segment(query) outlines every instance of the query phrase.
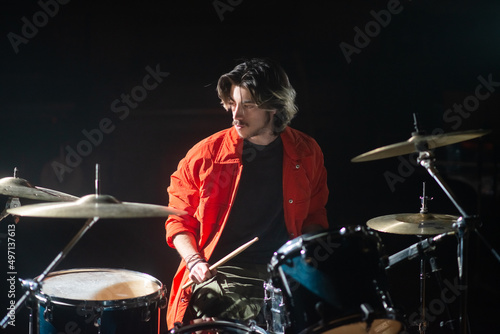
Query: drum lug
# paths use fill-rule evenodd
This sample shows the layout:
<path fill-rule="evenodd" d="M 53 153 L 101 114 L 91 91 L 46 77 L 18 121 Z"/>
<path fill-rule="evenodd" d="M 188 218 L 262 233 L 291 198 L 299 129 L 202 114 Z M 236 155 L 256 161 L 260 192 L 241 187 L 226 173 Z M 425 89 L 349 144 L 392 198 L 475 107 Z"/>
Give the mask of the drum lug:
<path fill-rule="evenodd" d="M 51 301 L 50 297 L 47 297 L 47 304 L 43 314 L 44 319 L 49 323 L 52 323 L 53 319 L 53 313 Z"/>
<path fill-rule="evenodd" d="M 161 290 L 161 294 L 159 302 L 159 306 L 161 309 L 165 309 L 167 305 L 167 296 L 166 298 L 167 292 L 165 285 Z"/>
<path fill-rule="evenodd" d="M 361 310 L 363 314 L 362 319 L 362 321 L 366 321 L 369 323 L 370 323 L 374 320 L 372 319 L 371 319 L 374 312 L 374 309 L 370 306 L 372 305 L 364 303 L 360 305 Z"/>
<path fill-rule="evenodd" d="M 93 312 L 92 318 L 94 319 L 93 324 L 95 327 L 100 328 L 102 324 L 102 322 L 103 308 L 99 307 L 97 307 Z"/>
<path fill-rule="evenodd" d="M 147 306 L 146 304 L 146 308 L 142 310 L 141 316 L 141 320 L 144 322 L 149 322 L 151 318 L 151 312 Z"/>

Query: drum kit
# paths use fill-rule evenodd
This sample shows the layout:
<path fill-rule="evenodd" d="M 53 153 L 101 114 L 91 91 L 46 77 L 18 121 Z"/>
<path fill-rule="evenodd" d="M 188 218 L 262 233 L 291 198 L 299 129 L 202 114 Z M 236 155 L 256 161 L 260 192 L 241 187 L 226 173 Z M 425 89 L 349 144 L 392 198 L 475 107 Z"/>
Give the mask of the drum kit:
<path fill-rule="evenodd" d="M 407 141 L 379 148 L 353 158 L 351 162 L 364 162 L 418 152 L 418 163 L 428 171 L 461 214 L 457 216 L 427 213 L 427 199 L 424 186 L 420 212 L 393 214 L 370 219 L 365 226 L 353 226 L 311 234 L 306 234 L 289 241 L 275 252 L 268 266 L 269 280 L 264 283 L 264 313 L 267 330 L 252 321 L 247 324 L 229 321 L 213 321 L 169 329 L 170 334 L 213 332 L 222 333 L 301 333 L 355 334 L 368 333 L 394 334 L 403 332 L 405 326 L 389 295 L 386 270 L 404 260 L 420 257 L 420 299 L 422 311 L 418 326 L 419 333 L 425 333 L 428 323 L 425 317 L 425 263 L 429 258 L 426 253 L 435 249 L 438 242 L 450 234 L 457 237 L 458 284 L 468 287 L 468 244 L 470 232 L 475 232 L 500 262 L 500 257 L 476 228 L 478 218 L 465 212 L 434 166 L 432 149 L 484 136 L 490 131 L 468 131 L 437 135 L 422 135 L 417 130 Z M 25 292 L 10 312 L 16 312 L 25 305 L 30 310 L 30 333 L 117 333 L 160 333 L 160 309 L 166 307 L 166 289 L 160 281 L 149 275 L 133 271 L 100 268 L 53 271 L 85 233 L 100 219 L 145 218 L 185 214 L 179 210 L 158 205 L 122 202 L 112 196 L 99 194 L 99 166 L 96 164 L 95 193 L 80 198 L 56 191 L 34 186 L 17 176 L 0 179 L 0 194 L 9 198 L 0 220 L 9 215 L 50 218 L 87 219 L 82 228 L 39 276 L 22 281 Z M 421 241 L 390 256 L 386 256 L 378 232 L 418 236 Z M 460 311 L 454 331 L 461 334 L 468 333 L 467 304 L 467 288 L 460 295 Z M 20 206 L 19 197 L 52 202 Z M 5 328 L 9 319 L 8 313 L 0 324 Z M 241 246 L 232 256 L 244 250 Z M 353 290 L 349 286 L 358 287 Z"/>

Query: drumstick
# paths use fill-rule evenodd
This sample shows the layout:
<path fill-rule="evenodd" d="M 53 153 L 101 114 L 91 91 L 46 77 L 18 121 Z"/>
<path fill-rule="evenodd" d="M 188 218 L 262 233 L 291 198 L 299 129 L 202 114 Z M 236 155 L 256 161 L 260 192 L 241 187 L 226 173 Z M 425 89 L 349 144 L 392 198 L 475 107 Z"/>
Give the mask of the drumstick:
<path fill-rule="evenodd" d="M 209 271 L 215 269 L 221 265 L 225 263 L 236 256 L 242 252 L 254 243 L 260 239 L 257 237 L 244 244 L 233 251 L 209 267 Z M 191 280 L 190 279 L 187 283 L 182 286 L 182 289 L 185 289 L 195 283 Z"/>

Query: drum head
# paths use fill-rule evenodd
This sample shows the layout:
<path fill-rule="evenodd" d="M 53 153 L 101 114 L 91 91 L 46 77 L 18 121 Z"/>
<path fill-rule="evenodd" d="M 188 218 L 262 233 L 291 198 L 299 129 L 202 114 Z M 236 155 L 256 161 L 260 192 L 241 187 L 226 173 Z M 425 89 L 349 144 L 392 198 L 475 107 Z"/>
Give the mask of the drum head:
<path fill-rule="evenodd" d="M 149 275 L 133 271 L 118 269 L 105 269 L 97 268 L 95 269 L 78 269 L 54 272 L 49 275 L 42 281 L 41 296 L 42 300 L 49 295 L 52 302 L 63 302 L 67 304 L 72 304 L 83 301 L 92 301 L 99 302 L 110 305 L 117 301 L 130 300 L 136 300 L 142 298 L 153 298 L 156 296 L 161 297 L 163 284 Z"/>

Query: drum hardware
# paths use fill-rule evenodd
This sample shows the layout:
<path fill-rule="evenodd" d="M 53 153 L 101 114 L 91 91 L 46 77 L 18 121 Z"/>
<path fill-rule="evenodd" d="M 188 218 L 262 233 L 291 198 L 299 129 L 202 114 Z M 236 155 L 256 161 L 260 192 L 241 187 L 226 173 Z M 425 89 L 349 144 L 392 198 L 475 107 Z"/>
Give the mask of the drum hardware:
<path fill-rule="evenodd" d="M 290 322 L 287 316 L 285 306 L 281 289 L 274 287 L 272 282 L 270 281 L 268 282 L 264 282 L 264 307 L 263 311 L 267 326 L 267 330 L 272 333 L 277 334 L 284 334 L 284 330 L 290 326 Z"/>
<path fill-rule="evenodd" d="M 8 209 L 15 208 L 21 206 L 20 199 L 17 197 L 9 197 L 6 203 L 5 209 L 0 214 L 0 221 L 7 217 L 10 214 L 6 212 Z M 17 217 L 15 217 L 15 223 L 17 223 L 19 222 L 19 218 Z"/>
<path fill-rule="evenodd" d="M 436 135 L 422 135 L 417 126 L 415 118 L 415 132 L 412 133 L 412 137 L 405 142 L 398 143 L 382 147 L 357 156 L 350 161 L 355 162 L 360 162 L 381 159 L 418 152 L 417 162 L 426 169 L 457 209 L 461 217 L 451 225 L 456 233 L 458 239 L 457 256 L 459 284 L 466 287 L 468 286 L 468 244 L 470 231 L 474 231 L 480 238 L 484 242 L 484 238 L 476 228 L 478 218 L 467 214 L 459 204 L 455 196 L 445 182 L 435 167 L 435 160 L 432 149 L 476 138 L 483 136 L 491 132 L 490 130 L 481 130 L 458 132 Z M 467 307 L 468 297 L 467 288 L 460 295 L 459 333 L 464 334 L 468 332 L 469 328 L 467 316 Z M 500 255 L 486 242 L 485 244 L 500 263 Z"/>
<path fill-rule="evenodd" d="M 47 305 L 43 313 L 43 316 L 44 320 L 50 323 L 53 321 L 52 305 L 50 299 L 51 298 L 47 298 Z"/>
<path fill-rule="evenodd" d="M 102 307 L 98 306 L 94 306 L 87 302 L 88 301 L 83 301 L 83 305 L 79 304 L 77 308 L 77 314 L 84 317 L 84 323 L 88 323 L 92 322 L 94 327 L 101 327 L 101 320 L 103 312 Z M 52 323 L 52 319 L 50 320 L 45 319 L 48 323 Z M 47 304 L 46 309 L 50 309 L 48 308 L 52 306 L 49 304 Z M 51 296 L 47 296 L 46 300 L 50 300 Z"/>
<path fill-rule="evenodd" d="M 454 234 L 454 232 L 448 232 L 436 236 L 424 239 L 388 257 L 388 263 L 385 269 L 389 269 L 396 264 L 406 259 L 410 260 L 415 258 L 418 256 L 423 254 L 423 252 L 429 252 L 435 250 L 437 242 L 441 240 L 443 237 Z"/>
<path fill-rule="evenodd" d="M 137 203 L 121 202 L 116 199 L 112 196 L 100 194 L 99 181 L 99 164 L 96 164 L 95 195 L 87 195 L 73 202 L 55 203 L 46 203 L 29 205 L 8 209 L 8 213 L 17 216 L 56 218 L 85 218 L 87 219 L 83 226 L 64 248 L 53 260 L 39 276 L 33 280 L 25 280 L 29 283 L 22 286 L 27 288 L 25 294 L 19 299 L 15 305 L 14 312 L 17 313 L 20 307 L 27 302 L 30 306 L 36 300 L 36 296 L 40 291 L 42 282 L 48 275 L 66 256 L 70 251 L 89 229 L 101 218 L 136 218 L 167 217 L 171 214 L 182 215 L 186 212 L 158 205 Z M 30 311 L 30 334 L 36 333 L 35 311 L 32 308 Z M 7 328 L 9 317 L 9 312 L 0 323 L 0 327 Z M 28 191 L 22 190 L 23 195 L 39 194 L 38 189 Z M 19 189 L 24 189 L 25 185 L 8 189 L 13 192 Z M 12 179 L 8 179 L 7 182 L 12 182 Z M 19 180 L 14 180 L 14 182 L 19 182 Z"/>

